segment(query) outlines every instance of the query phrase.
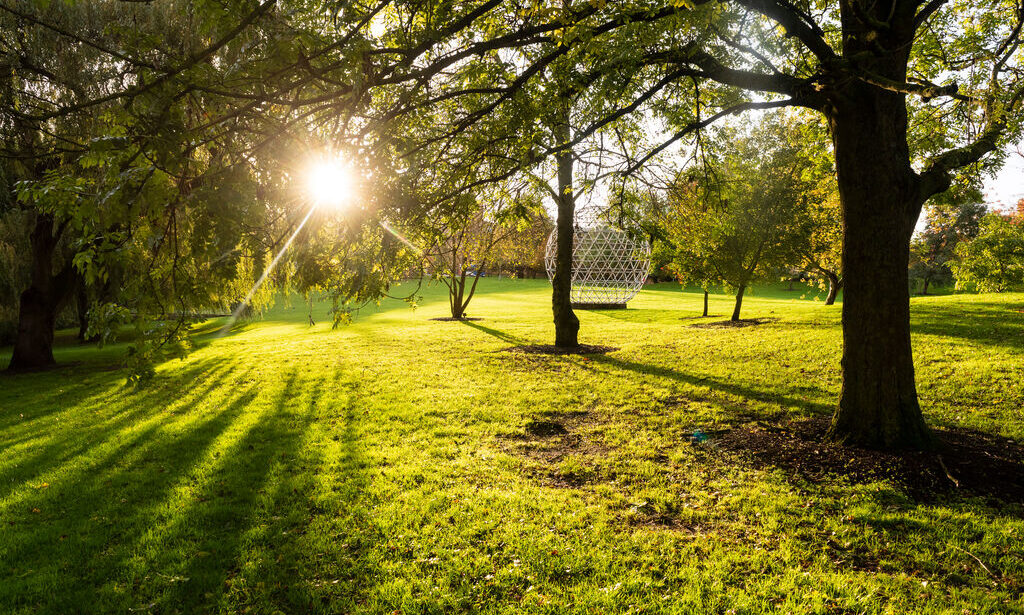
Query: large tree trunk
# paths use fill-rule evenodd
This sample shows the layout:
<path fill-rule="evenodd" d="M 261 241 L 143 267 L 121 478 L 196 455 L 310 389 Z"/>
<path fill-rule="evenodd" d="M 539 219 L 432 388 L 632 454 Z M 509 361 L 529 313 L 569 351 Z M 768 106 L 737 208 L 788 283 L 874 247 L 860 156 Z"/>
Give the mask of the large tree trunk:
<path fill-rule="evenodd" d="M 825 305 L 834 305 L 838 295 L 838 293 L 842 286 L 842 282 L 837 275 L 829 272 L 825 274 L 829 282 L 828 294 L 825 301 Z"/>
<path fill-rule="evenodd" d="M 909 241 L 921 207 L 918 177 L 910 167 L 907 141 L 907 115 L 904 96 L 863 83 L 854 81 L 842 89 L 828 115 L 832 126 L 843 216 L 843 282 L 847 291 L 842 308 L 844 351 L 842 363 L 843 384 L 840 401 L 828 436 L 834 440 L 870 448 L 924 448 L 931 442 L 916 395 L 909 317 Z M 873 63 L 877 74 L 903 82 L 907 63 L 893 54 Z"/>
<path fill-rule="evenodd" d="M 736 322 L 740 320 L 740 315 L 743 298 L 746 286 L 745 284 L 739 286 L 735 298 L 735 302 L 734 309 L 732 314 L 731 321 Z"/>
<path fill-rule="evenodd" d="M 53 275 L 53 261 L 60 234 L 56 229 L 51 215 L 38 214 L 31 236 L 31 281 L 29 287 L 20 295 L 19 318 L 13 352 L 8 368 L 13 371 L 18 370 L 40 369 L 54 364 L 53 346 L 56 317 L 61 305 L 71 290 L 72 270 L 70 265 L 63 268 L 57 275 Z"/>
<path fill-rule="evenodd" d="M 572 252 L 574 237 L 575 198 L 573 184 L 573 155 L 571 149 L 566 149 L 555 156 L 558 170 L 558 190 L 556 232 L 556 256 L 555 269 L 552 279 L 553 294 L 552 301 L 555 329 L 555 346 L 562 348 L 578 348 L 579 321 L 572 308 L 571 298 Z M 561 144 L 570 143 L 571 135 L 568 120 L 568 108 L 563 110 L 563 121 L 558 127 L 558 139 Z"/>

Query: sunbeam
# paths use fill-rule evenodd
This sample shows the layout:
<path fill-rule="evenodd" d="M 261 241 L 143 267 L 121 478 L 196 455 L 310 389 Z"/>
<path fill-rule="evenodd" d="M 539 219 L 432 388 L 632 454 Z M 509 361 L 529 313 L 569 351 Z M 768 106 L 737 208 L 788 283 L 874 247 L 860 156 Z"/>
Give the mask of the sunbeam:
<path fill-rule="evenodd" d="M 217 337 L 219 338 L 226 334 L 237 320 L 256 292 L 261 286 L 288 249 L 311 216 L 316 208 L 315 203 L 309 210 L 297 227 L 265 270 L 241 303 L 236 307 L 228 321 L 222 328 Z"/>

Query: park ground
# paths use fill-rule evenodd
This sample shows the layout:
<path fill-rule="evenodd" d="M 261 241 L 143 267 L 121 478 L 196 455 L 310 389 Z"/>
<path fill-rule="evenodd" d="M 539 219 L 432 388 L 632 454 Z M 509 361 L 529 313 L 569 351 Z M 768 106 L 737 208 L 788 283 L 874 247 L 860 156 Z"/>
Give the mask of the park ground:
<path fill-rule="evenodd" d="M 468 312 L 477 322 L 440 322 L 448 304 L 438 287 L 427 288 L 417 310 L 395 300 L 359 312 L 352 324 L 332 330 L 323 305 L 316 305 L 311 327 L 302 301 L 281 305 L 217 338 L 212 321 L 197 334 L 195 353 L 163 363 L 146 386 L 126 388 L 122 346 L 82 347 L 63 332 L 57 357 L 64 367 L 41 373 L 0 376 L 0 612 L 5 613 L 918 613 L 1024 613 L 1024 504 L 1012 493 L 965 484 L 957 466 L 933 484 L 872 464 L 872 456 L 817 444 L 813 437 L 833 408 L 840 389 L 840 306 L 825 306 L 808 291 L 759 288 L 745 302 L 744 317 L 766 319 L 749 327 L 703 326 L 727 319 L 731 297 L 713 295 L 710 319 L 699 319 L 701 295 L 664 284 L 645 289 L 625 311 L 581 312 L 581 342 L 616 347 L 606 355 L 554 356 L 506 351 L 510 346 L 551 342 L 549 288 L 545 281 L 484 280 Z M 911 302 L 919 394 L 931 426 L 991 445 L 996 456 L 1013 456 L 1024 436 L 1024 294 L 923 296 Z M 848 453 L 855 472 L 825 461 Z"/>

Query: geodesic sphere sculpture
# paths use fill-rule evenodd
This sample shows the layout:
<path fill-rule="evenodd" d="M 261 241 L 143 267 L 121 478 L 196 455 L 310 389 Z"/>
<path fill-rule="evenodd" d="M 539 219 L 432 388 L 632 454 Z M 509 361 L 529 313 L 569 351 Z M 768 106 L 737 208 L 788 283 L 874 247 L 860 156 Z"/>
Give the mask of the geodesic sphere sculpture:
<path fill-rule="evenodd" d="M 574 230 L 571 300 L 575 308 L 625 308 L 628 301 L 638 293 L 647 277 L 649 271 L 651 250 L 646 241 L 633 239 L 625 232 L 600 222 L 583 225 L 578 220 Z M 553 278 L 557 245 L 557 231 L 553 231 L 548 238 L 545 255 L 545 264 L 549 280 Z"/>

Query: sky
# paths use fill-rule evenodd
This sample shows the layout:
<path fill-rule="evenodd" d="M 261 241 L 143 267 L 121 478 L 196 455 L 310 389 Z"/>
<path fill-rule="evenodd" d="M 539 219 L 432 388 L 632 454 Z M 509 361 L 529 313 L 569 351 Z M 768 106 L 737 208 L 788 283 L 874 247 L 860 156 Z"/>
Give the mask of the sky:
<path fill-rule="evenodd" d="M 985 202 L 991 207 L 1001 209 L 1009 208 L 1016 203 L 1019 199 L 1024 198 L 1024 158 L 1017 150 L 1024 153 L 1024 141 L 1016 149 L 1012 148 L 1005 165 L 995 177 L 985 181 L 984 190 Z"/>

